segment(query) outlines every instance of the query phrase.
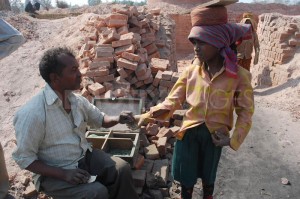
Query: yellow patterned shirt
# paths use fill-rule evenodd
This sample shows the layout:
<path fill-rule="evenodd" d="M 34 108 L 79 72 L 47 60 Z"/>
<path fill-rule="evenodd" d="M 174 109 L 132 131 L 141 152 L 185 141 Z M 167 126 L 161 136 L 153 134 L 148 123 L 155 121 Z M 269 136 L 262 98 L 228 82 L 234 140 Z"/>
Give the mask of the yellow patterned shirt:
<path fill-rule="evenodd" d="M 190 107 L 186 113 L 180 130 L 177 134 L 176 137 L 181 140 L 188 129 L 205 123 L 212 134 L 217 130 L 224 129 L 228 132 L 232 129 L 234 120 L 233 113 L 235 109 L 237 115 L 237 119 L 235 124 L 235 128 L 231 137 L 230 145 L 235 151 L 239 148 L 247 135 L 251 127 L 254 108 L 253 89 L 251 85 L 251 74 L 246 70 L 241 67 L 238 68 L 238 78 L 236 79 L 228 77 L 225 73 L 225 69 L 224 67 L 216 74 L 211 79 L 203 66 L 195 65 L 190 65 L 181 75 L 169 94 L 165 101 L 151 108 L 150 112 L 160 109 L 166 109 L 170 110 L 167 114 L 160 116 L 160 119 L 165 119 L 170 118 L 175 110 L 182 109 L 182 103 L 187 102 Z"/>

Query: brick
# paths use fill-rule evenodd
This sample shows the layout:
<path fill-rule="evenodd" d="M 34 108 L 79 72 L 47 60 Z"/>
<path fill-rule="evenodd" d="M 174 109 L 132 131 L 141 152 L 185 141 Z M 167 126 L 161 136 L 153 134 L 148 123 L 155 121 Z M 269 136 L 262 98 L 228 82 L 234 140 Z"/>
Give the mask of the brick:
<path fill-rule="evenodd" d="M 82 76 L 86 76 L 86 74 L 88 70 L 88 68 L 82 68 L 81 67 L 80 72 Z"/>
<path fill-rule="evenodd" d="M 137 79 L 140 81 L 142 81 L 147 80 L 151 75 L 152 77 L 151 73 L 151 70 L 148 68 L 147 67 L 146 73 L 143 75 L 137 76 Z"/>
<path fill-rule="evenodd" d="M 124 69 L 128 76 L 130 76 L 134 74 L 134 71 L 133 70 L 125 69 Z"/>
<path fill-rule="evenodd" d="M 117 62 L 117 66 L 120 67 L 135 71 L 137 68 L 138 64 L 137 62 L 133 62 L 125 59 L 124 58 L 120 58 Z"/>
<path fill-rule="evenodd" d="M 121 77 L 125 79 L 126 77 L 127 79 L 128 75 L 123 68 L 118 68 L 117 70 Z"/>
<path fill-rule="evenodd" d="M 141 145 L 142 147 L 146 147 L 150 145 L 149 141 L 147 137 L 144 133 L 140 133 L 140 137 Z"/>
<path fill-rule="evenodd" d="M 152 92 L 155 88 L 153 85 L 152 85 L 148 86 L 148 88 L 146 90 L 146 91 L 148 94 Z"/>
<path fill-rule="evenodd" d="M 150 25 L 155 31 L 158 31 L 160 28 L 159 24 L 156 23 L 152 21 L 151 20 Z"/>
<path fill-rule="evenodd" d="M 142 27 L 149 27 L 150 20 L 146 18 L 145 18 L 141 20 L 140 19 L 140 23 Z M 146 30 L 145 29 L 145 31 L 146 31 Z"/>
<path fill-rule="evenodd" d="M 156 41 L 156 37 L 155 37 L 154 33 L 149 32 L 151 33 L 146 33 L 141 35 L 141 41 L 143 42 L 145 42 L 148 41 L 146 42 L 150 41 L 152 43 Z"/>
<path fill-rule="evenodd" d="M 105 98 L 112 98 L 113 96 L 113 92 L 110 90 L 109 90 L 105 92 L 104 97 Z"/>
<path fill-rule="evenodd" d="M 162 48 L 166 46 L 166 44 L 165 40 L 156 40 L 155 43 L 158 48 Z"/>
<path fill-rule="evenodd" d="M 138 34 L 140 33 L 141 28 L 137 27 L 132 27 L 134 28 L 129 28 L 129 32 L 135 33 Z"/>
<path fill-rule="evenodd" d="M 134 16 L 138 16 L 139 14 L 138 10 L 136 6 L 130 6 L 129 11 L 130 9 L 130 13 Z"/>
<path fill-rule="evenodd" d="M 122 54 L 123 52 L 134 53 L 135 49 L 135 46 L 133 45 L 127 45 L 125 46 L 120 47 L 116 48 L 115 49 L 115 53 L 117 56 Z"/>
<path fill-rule="evenodd" d="M 174 120 L 173 124 L 176 126 L 181 127 L 182 125 L 182 120 Z"/>
<path fill-rule="evenodd" d="M 148 57 L 147 53 L 138 53 L 138 55 L 140 58 L 139 64 L 140 63 L 144 63 L 148 61 Z"/>
<path fill-rule="evenodd" d="M 166 59 L 169 57 L 162 57 L 159 52 L 159 51 L 156 52 L 148 56 L 150 60 L 153 58 L 159 58 L 157 59 L 163 58 L 161 59 Z"/>
<path fill-rule="evenodd" d="M 157 178 L 158 182 L 157 182 L 159 187 L 165 187 L 167 185 L 169 170 L 169 163 L 168 159 L 163 159 L 161 160 L 155 160 L 154 163 L 152 171 L 152 175 L 153 173 Z"/>
<path fill-rule="evenodd" d="M 112 90 L 113 88 L 113 84 L 108 82 L 103 82 L 102 86 L 103 85 L 104 86 L 106 91 Z"/>
<path fill-rule="evenodd" d="M 112 8 L 112 12 L 122 14 L 129 16 L 130 14 L 130 10 L 125 5 L 121 5 L 123 6 L 117 7 Z"/>
<path fill-rule="evenodd" d="M 152 58 L 150 63 L 149 65 L 151 69 L 152 73 L 156 74 L 159 70 L 164 71 L 168 69 L 169 65 L 169 60 L 154 58 Z"/>
<path fill-rule="evenodd" d="M 105 92 L 105 87 L 99 83 L 97 82 L 93 84 L 88 86 L 88 90 L 92 95 L 97 96 Z"/>
<path fill-rule="evenodd" d="M 129 23 L 131 27 L 135 27 L 133 26 L 140 28 L 142 27 L 142 24 L 138 21 L 137 17 L 133 16 L 129 18 L 128 23 L 128 25 Z"/>
<path fill-rule="evenodd" d="M 166 151 L 167 137 L 162 137 L 158 139 L 157 144 L 157 148 L 161 157 L 164 157 L 166 155 Z"/>
<path fill-rule="evenodd" d="M 162 71 L 158 71 L 154 79 L 153 84 L 155 87 L 158 87 L 159 84 L 161 79 L 162 79 Z"/>
<path fill-rule="evenodd" d="M 179 78 L 180 74 L 176 72 L 174 72 L 172 76 L 171 81 L 172 83 L 176 83 Z"/>
<path fill-rule="evenodd" d="M 117 29 L 117 32 L 120 36 L 125 34 L 129 33 L 127 25 L 123 26 Z"/>
<path fill-rule="evenodd" d="M 86 76 L 91 77 L 100 77 L 109 75 L 109 69 L 99 69 L 95 70 L 90 70 L 86 72 Z"/>
<path fill-rule="evenodd" d="M 300 46 L 300 41 L 298 41 L 294 39 L 290 39 L 288 43 L 289 43 L 290 46 Z"/>
<path fill-rule="evenodd" d="M 173 127 L 171 127 L 170 130 L 171 130 L 173 135 L 177 134 L 179 132 L 180 128 L 181 127 L 175 126 Z"/>
<path fill-rule="evenodd" d="M 171 71 L 164 71 L 162 74 L 162 80 L 165 80 L 170 81 L 172 78 L 173 72 Z"/>
<path fill-rule="evenodd" d="M 122 97 L 126 95 L 124 94 L 126 94 L 124 89 L 115 89 L 117 90 L 113 91 L 113 95 L 116 97 Z"/>
<path fill-rule="evenodd" d="M 153 168 L 154 162 L 155 161 L 150 159 L 146 159 L 144 160 L 144 164 L 141 169 L 141 170 L 145 170 L 148 172 L 146 173 L 151 173 Z"/>
<path fill-rule="evenodd" d="M 109 18 L 108 25 L 107 23 L 108 27 L 118 27 L 116 28 L 121 27 L 127 25 L 128 21 L 128 16 L 123 14 L 111 14 Z"/>
<path fill-rule="evenodd" d="M 156 9 L 151 9 L 149 12 L 154 15 L 160 15 L 161 9 L 159 8 L 154 8 Z"/>
<path fill-rule="evenodd" d="M 154 43 L 151 44 L 147 46 L 145 46 L 146 51 L 147 49 L 147 54 L 150 55 L 158 51 L 158 49 Z"/>
<path fill-rule="evenodd" d="M 146 134 L 150 136 L 156 136 L 158 134 L 159 130 L 159 126 L 156 124 L 149 123 L 146 128 Z"/>
<path fill-rule="evenodd" d="M 96 61 L 95 60 L 91 63 L 90 63 L 89 68 L 90 70 L 101 69 L 99 68 L 105 69 L 109 69 L 110 67 L 110 62 L 108 61 Z"/>
<path fill-rule="evenodd" d="M 139 64 L 135 71 L 135 73 L 137 77 L 145 75 L 147 72 L 147 65 L 145 64 Z"/>
<path fill-rule="evenodd" d="M 80 59 L 80 61 L 79 62 L 81 67 L 88 67 L 90 60 L 90 58 L 88 57 L 87 57 Z"/>
<path fill-rule="evenodd" d="M 160 158 L 159 153 L 155 145 L 156 144 L 151 144 L 153 145 L 149 145 L 149 146 L 144 148 L 144 152 L 147 159 L 155 160 Z"/>
<path fill-rule="evenodd" d="M 173 132 L 168 128 L 162 127 L 164 128 L 161 128 L 157 135 L 155 136 L 159 138 L 163 137 L 167 137 L 167 139 L 171 138 L 173 136 Z"/>
<path fill-rule="evenodd" d="M 95 51 L 104 52 L 109 52 L 113 53 L 114 52 L 114 48 L 110 45 L 112 44 L 98 44 L 97 46 L 96 44 Z"/>
<path fill-rule="evenodd" d="M 95 57 L 94 62 L 98 62 L 107 61 L 111 63 L 115 62 L 114 61 L 114 57 L 98 57 L 100 58 L 96 58 Z"/>
<path fill-rule="evenodd" d="M 132 41 L 132 43 L 138 43 L 136 42 L 141 41 L 141 36 L 137 33 L 130 32 L 126 34 L 120 36 L 120 40 L 131 39 Z"/>
<path fill-rule="evenodd" d="M 131 78 L 129 82 L 131 83 L 129 84 L 134 84 L 138 82 L 137 78 L 136 77 L 132 77 L 134 78 Z"/>
<path fill-rule="evenodd" d="M 143 167 L 145 160 L 144 156 L 140 154 L 138 154 L 134 163 L 134 169 L 139 170 Z"/>
<path fill-rule="evenodd" d="M 120 39 L 120 35 L 115 32 L 117 31 L 111 31 L 107 36 L 101 35 L 103 36 L 99 39 L 99 43 L 102 44 L 110 44 L 114 41 L 116 41 Z"/>
<path fill-rule="evenodd" d="M 124 52 L 121 54 L 121 57 L 131 61 L 138 62 L 140 61 L 140 57 L 137 55 L 132 53 Z"/>
<path fill-rule="evenodd" d="M 130 45 L 132 44 L 132 40 L 130 39 L 125 39 L 123 40 L 113 41 L 112 43 L 112 47 L 116 48 L 119 47 L 123 46 Z"/>
<path fill-rule="evenodd" d="M 132 172 L 133 184 L 137 187 L 143 187 L 145 185 L 146 175 L 146 171 L 144 170 L 132 170 L 131 174 Z"/>
<path fill-rule="evenodd" d="M 136 88 L 140 88 L 140 87 L 144 86 L 144 82 L 143 81 L 139 81 L 134 84 Z"/>
<path fill-rule="evenodd" d="M 112 81 L 114 80 L 114 74 L 109 75 L 100 77 L 96 77 L 95 76 L 94 81 L 100 83 Z"/>
<path fill-rule="evenodd" d="M 162 80 L 160 81 L 160 85 L 168 88 L 172 88 L 174 85 L 174 83 L 170 81 Z"/>
<path fill-rule="evenodd" d="M 153 82 L 154 79 L 153 79 L 153 76 L 152 75 L 150 75 L 148 79 L 144 80 L 144 84 L 151 84 Z M 150 73 L 151 74 L 151 72 Z M 151 70 L 150 70 L 151 71 Z"/>

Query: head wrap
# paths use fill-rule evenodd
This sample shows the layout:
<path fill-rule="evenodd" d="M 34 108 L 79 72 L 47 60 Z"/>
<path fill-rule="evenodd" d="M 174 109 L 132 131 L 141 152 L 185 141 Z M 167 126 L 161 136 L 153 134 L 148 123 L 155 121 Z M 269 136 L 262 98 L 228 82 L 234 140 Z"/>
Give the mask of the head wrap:
<path fill-rule="evenodd" d="M 225 66 L 226 74 L 231 77 L 237 78 L 237 57 L 233 50 L 229 46 L 234 43 L 246 33 L 251 30 L 249 24 L 240 24 L 229 23 L 225 24 L 208 26 L 196 26 L 192 27 L 190 34 L 188 37 L 190 40 L 193 39 L 200 40 L 213 46 L 219 49 L 220 55 L 224 58 L 225 62 Z"/>

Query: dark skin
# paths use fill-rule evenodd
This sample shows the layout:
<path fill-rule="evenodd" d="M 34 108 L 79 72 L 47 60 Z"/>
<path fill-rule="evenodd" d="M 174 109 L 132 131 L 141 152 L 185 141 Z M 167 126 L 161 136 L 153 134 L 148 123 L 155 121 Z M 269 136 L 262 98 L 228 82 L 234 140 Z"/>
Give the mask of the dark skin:
<path fill-rule="evenodd" d="M 62 100 L 64 109 L 68 114 L 71 110 L 70 102 L 67 96 L 72 91 L 76 90 L 80 88 L 81 78 L 81 74 L 79 70 L 79 65 L 76 59 L 72 56 L 63 54 L 59 57 L 59 61 L 65 65 L 65 67 L 61 74 L 50 73 L 50 78 L 51 82 L 49 84 L 53 90 L 57 93 L 58 97 Z M 76 184 L 87 183 L 91 175 L 87 171 L 80 169 L 64 169 L 47 165 L 40 160 L 36 160 L 29 165 L 26 169 L 34 173 L 40 174 L 40 175 L 59 179 L 67 182 L 71 184 Z M 118 116 L 113 117 L 105 115 L 101 125 L 106 128 L 109 128 L 119 123 L 132 123 L 134 120 L 133 113 L 124 111 Z"/>
<path fill-rule="evenodd" d="M 205 64 L 205 69 L 208 73 L 211 79 L 216 73 L 220 71 L 223 66 L 224 58 L 220 55 L 219 50 L 219 49 L 211 45 L 199 40 L 197 40 L 193 39 L 192 42 L 194 46 L 195 57 L 194 64 L 199 64 L 202 62 L 206 63 Z M 212 140 L 215 145 L 220 147 L 225 146 L 229 146 L 230 144 L 230 138 L 225 134 L 228 132 L 217 131 L 211 136 Z"/>
<path fill-rule="evenodd" d="M 206 67 L 205 68 L 205 69 L 208 73 L 211 80 L 216 73 L 220 71 L 223 66 L 224 58 L 220 55 L 219 50 L 215 47 L 199 40 L 192 40 L 193 46 L 194 44 L 195 59 L 193 63 L 193 64 L 197 64 L 199 65 L 204 62 Z M 219 147 L 225 146 L 229 146 L 230 144 L 230 139 L 227 135 L 228 131 L 223 129 L 221 129 L 212 134 L 212 140 L 215 145 Z M 149 118 L 155 118 L 161 116 L 159 115 L 152 116 L 149 112 L 142 115 L 136 115 L 135 117 L 138 124 L 138 126 L 140 126 L 144 125 L 149 122 Z M 166 113 L 170 111 L 166 109 L 159 111 L 161 115 Z"/>

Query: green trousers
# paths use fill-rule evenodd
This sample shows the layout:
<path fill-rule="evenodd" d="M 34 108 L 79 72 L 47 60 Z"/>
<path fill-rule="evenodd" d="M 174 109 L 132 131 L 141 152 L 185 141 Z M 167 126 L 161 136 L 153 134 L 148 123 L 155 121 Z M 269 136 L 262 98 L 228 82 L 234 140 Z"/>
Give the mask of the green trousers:
<path fill-rule="evenodd" d="M 203 124 L 187 130 L 182 140 L 177 140 L 175 145 L 173 157 L 172 170 L 172 174 L 175 180 L 179 182 L 186 187 L 192 187 L 197 183 L 197 178 L 201 178 L 203 183 L 207 185 L 211 185 L 215 183 L 217 169 L 218 165 L 221 155 L 222 147 L 216 147 L 212 141 L 211 134 L 205 124 Z"/>

